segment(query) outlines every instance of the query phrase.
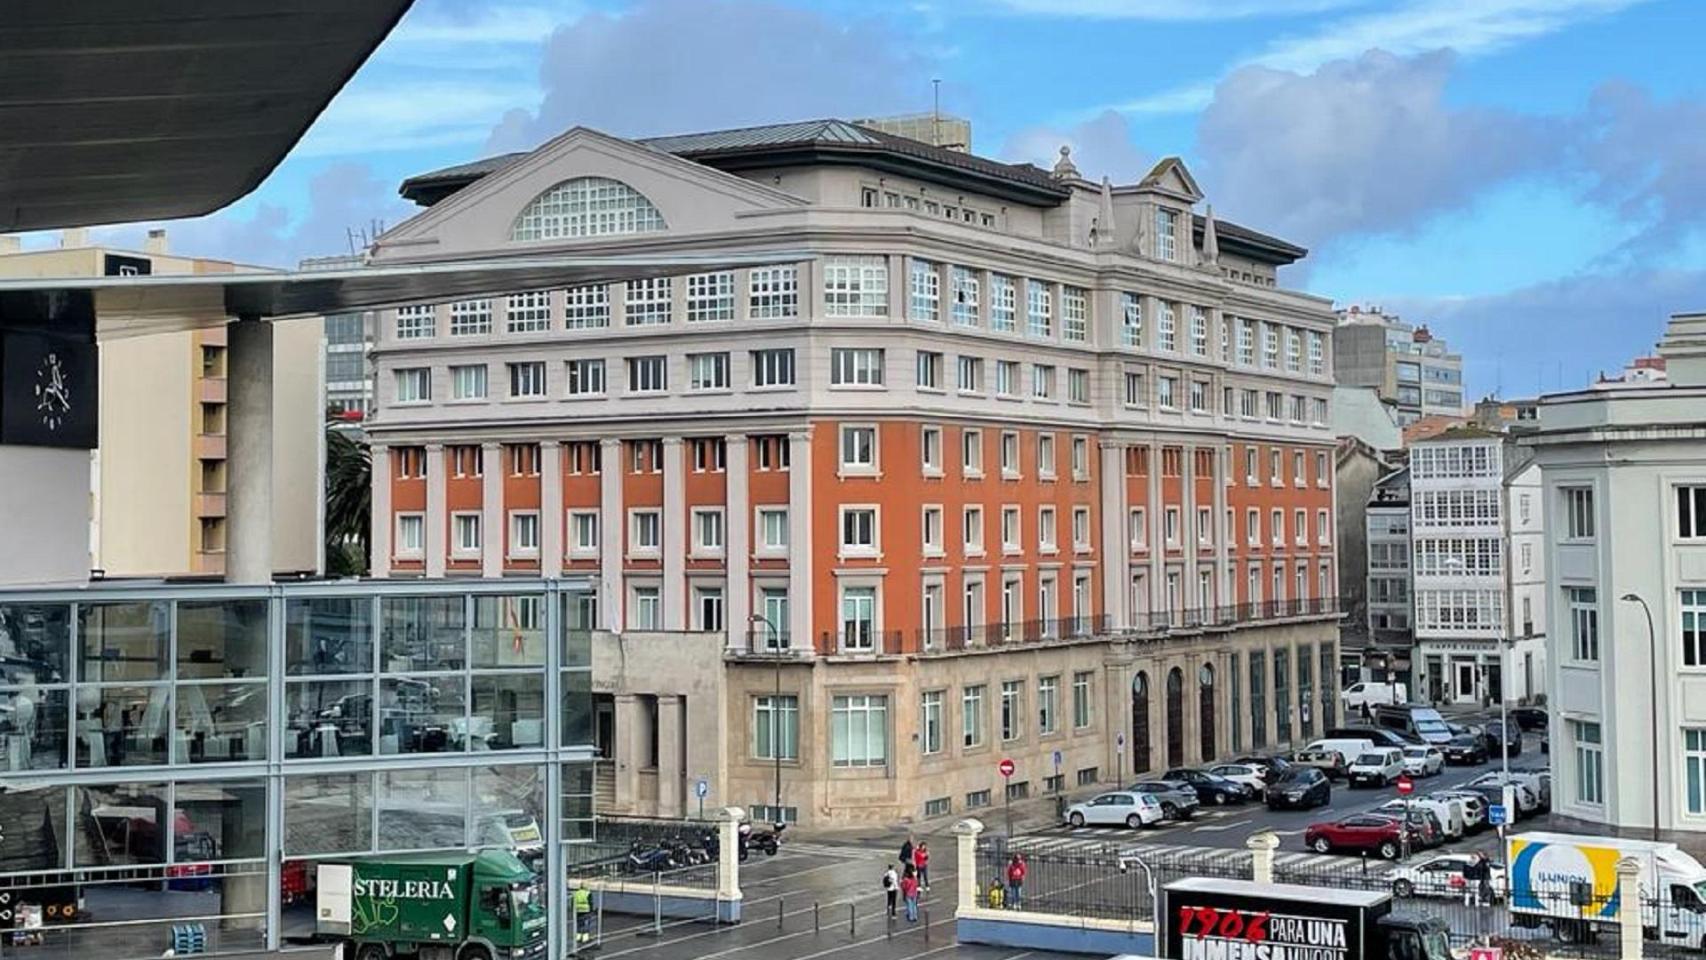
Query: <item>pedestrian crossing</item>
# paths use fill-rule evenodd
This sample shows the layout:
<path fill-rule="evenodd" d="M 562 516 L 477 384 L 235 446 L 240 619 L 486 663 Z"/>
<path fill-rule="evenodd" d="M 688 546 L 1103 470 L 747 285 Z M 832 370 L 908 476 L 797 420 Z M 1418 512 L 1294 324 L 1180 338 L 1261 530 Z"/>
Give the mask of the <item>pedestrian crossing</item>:
<path fill-rule="evenodd" d="M 1066 834 L 1014 836 L 1007 841 L 1006 850 L 1014 853 L 1097 856 L 1138 856 L 1164 863 L 1172 860 L 1187 861 L 1206 871 L 1233 871 L 1249 867 L 1252 855 L 1249 850 L 1136 840 L 1133 831 L 1114 828 L 1083 828 Z M 1348 856 L 1297 851 L 1279 851 L 1274 856 L 1275 870 L 1281 880 L 1287 872 L 1320 876 L 1336 876 L 1379 879 L 1390 874 L 1396 867 L 1389 862 Z"/>

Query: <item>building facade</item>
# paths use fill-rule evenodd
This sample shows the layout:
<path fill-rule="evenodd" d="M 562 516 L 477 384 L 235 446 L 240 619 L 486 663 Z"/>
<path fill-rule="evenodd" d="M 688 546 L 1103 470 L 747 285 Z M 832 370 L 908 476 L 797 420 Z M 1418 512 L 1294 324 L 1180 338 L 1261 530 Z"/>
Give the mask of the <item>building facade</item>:
<path fill-rule="evenodd" d="M 1461 355 L 1451 352 L 1446 342 L 1433 336 L 1426 325 L 1415 326 L 1376 308 L 1353 307 L 1340 311 L 1333 333 L 1336 381 L 1343 387 L 1374 387 L 1382 399 L 1395 403 L 1400 427 L 1432 414 L 1462 416 L 1465 407 Z"/>
<path fill-rule="evenodd" d="M 89 460 L 90 522 L 86 568 L 113 577 L 223 574 L 226 536 L 227 341 L 225 329 L 198 329 L 102 340 L 99 367 L 100 441 Z M 321 567 L 321 427 L 320 321 L 309 319 L 276 323 L 274 355 L 274 569 L 280 572 L 317 572 Z M 65 230 L 60 247 L 43 249 L 0 248 L 0 278 L 31 278 L 234 273 L 234 263 L 170 254 L 164 230 L 151 230 L 143 251 L 92 246 L 85 230 Z"/>
<path fill-rule="evenodd" d="M 1545 536 L 1547 602 L 1555 628 L 1549 665 L 1555 718 L 1550 733 L 1556 781 L 1554 812 L 1619 832 L 1706 830 L 1706 752 L 1706 489 L 1706 313 L 1673 315 L 1657 352 L 1665 359 L 1668 378 L 1545 396 L 1540 405 L 1539 430 L 1530 441 L 1540 463 L 1548 524 Z"/>
<path fill-rule="evenodd" d="M 373 311 L 365 310 L 328 315 L 323 318 L 324 352 L 325 406 L 328 419 L 355 422 L 362 420 L 372 405 L 374 389 L 370 355 L 373 342 L 375 320 Z M 303 259 L 299 266 L 302 271 L 358 269 L 365 261 L 354 254 Z"/>
<path fill-rule="evenodd" d="M 626 674 L 598 707 L 612 801 L 648 812 L 681 812 L 689 778 L 707 778 L 713 795 L 769 816 L 831 821 L 912 819 L 961 813 L 1001 801 L 1307 738 L 1331 721 L 1337 660 L 1332 470 L 1330 314 L 1324 301 L 1275 287 L 1276 269 L 1305 251 L 1195 210 L 1203 198 L 1182 162 L 1168 159 L 1130 186 L 1083 181 L 1064 154 L 1052 175 L 834 120 L 632 142 L 577 128 L 532 152 L 413 177 L 403 191 L 430 209 L 378 238 L 376 264 L 512 255 L 776 251 L 774 266 L 381 311 L 375 351 L 373 571 L 387 577 L 596 576 L 597 595 L 574 615 L 622 644 L 710 634 L 722 639 L 720 738 L 706 745 L 690 677 Z M 1001 756 L 1020 768 L 1010 783 L 994 773 Z"/>

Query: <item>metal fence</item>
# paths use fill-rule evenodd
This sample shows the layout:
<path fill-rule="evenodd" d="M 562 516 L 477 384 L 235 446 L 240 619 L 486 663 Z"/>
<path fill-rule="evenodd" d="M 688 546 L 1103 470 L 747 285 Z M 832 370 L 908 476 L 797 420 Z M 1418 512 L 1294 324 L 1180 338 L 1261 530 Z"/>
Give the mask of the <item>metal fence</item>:
<path fill-rule="evenodd" d="M 566 871 L 571 878 L 626 879 L 713 890 L 717 889 L 719 864 L 718 822 L 709 820 L 600 816 L 594 822 L 591 840 L 565 846 Z"/>

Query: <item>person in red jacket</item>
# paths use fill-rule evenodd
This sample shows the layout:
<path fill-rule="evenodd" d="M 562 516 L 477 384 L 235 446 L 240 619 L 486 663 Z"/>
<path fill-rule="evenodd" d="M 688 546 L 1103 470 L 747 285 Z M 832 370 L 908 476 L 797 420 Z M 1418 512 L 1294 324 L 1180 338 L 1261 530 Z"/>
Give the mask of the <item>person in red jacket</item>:
<path fill-rule="evenodd" d="M 914 865 L 916 869 L 919 884 L 922 890 L 929 891 L 929 875 L 928 871 L 929 855 L 928 847 L 926 842 L 920 841 L 914 849 Z"/>
<path fill-rule="evenodd" d="M 905 906 L 906 916 L 909 922 L 917 922 L 919 891 L 919 881 L 915 875 L 909 873 L 900 879 L 900 890 Z"/>
<path fill-rule="evenodd" d="M 1021 854 L 1013 854 L 1008 864 L 1006 872 L 1007 884 L 1006 906 L 1010 909 L 1020 909 L 1021 905 L 1022 888 L 1027 874 L 1027 866 Z"/>

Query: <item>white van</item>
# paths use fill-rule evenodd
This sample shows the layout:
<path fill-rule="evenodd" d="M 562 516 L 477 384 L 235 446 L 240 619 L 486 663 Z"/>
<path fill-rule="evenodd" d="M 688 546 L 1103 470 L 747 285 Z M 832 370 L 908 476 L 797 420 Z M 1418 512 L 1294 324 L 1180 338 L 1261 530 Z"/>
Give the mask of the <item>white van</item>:
<path fill-rule="evenodd" d="M 1411 809 L 1432 811 L 1438 819 L 1447 841 L 1463 838 L 1466 828 L 1463 804 L 1457 800 L 1437 799 L 1426 797 L 1414 797 L 1408 800 Z M 1406 799 L 1394 799 L 1377 808 L 1376 812 L 1402 818 L 1405 811 Z"/>
<path fill-rule="evenodd" d="M 1344 772 L 1361 755 L 1365 752 L 1376 749 L 1376 745 L 1372 740 L 1366 739 L 1338 738 L 1326 738 L 1310 742 L 1300 753 L 1335 753 L 1339 759 L 1337 766 L 1338 772 Z"/>
<path fill-rule="evenodd" d="M 1510 836 L 1507 848 L 1512 922 L 1518 926 L 1549 925 L 1560 939 L 1575 942 L 1596 931 L 1616 928 L 1620 899 L 1633 893 L 1622 889 L 1614 867 L 1619 859 L 1630 856 L 1640 863 L 1639 891 L 1643 927 L 1657 932 L 1659 941 L 1698 950 L 1706 943 L 1706 867 L 1672 843 L 1599 836 L 1534 832 Z"/>
<path fill-rule="evenodd" d="M 1349 785 L 1353 787 L 1363 784 L 1383 787 L 1399 778 L 1404 772 L 1402 751 L 1395 748 L 1370 748 L 1357 756 L 1349 766 L 1347 774 Z"/>
<path fill-rule="evenodd" d="M 1352 685 L 1341 692 L 1340 698 L 1348 716 L 1353 711 L 1371 711 L 1376 704 L 1400 704 L 1408 702 L 1408 693 L 1406 684 L 1371 681 L 1363 681 Z"/>

